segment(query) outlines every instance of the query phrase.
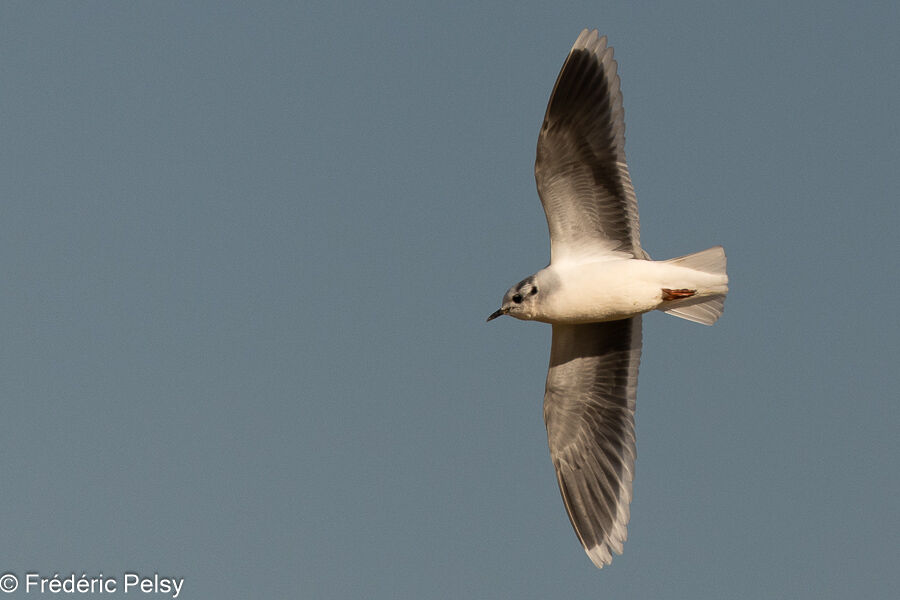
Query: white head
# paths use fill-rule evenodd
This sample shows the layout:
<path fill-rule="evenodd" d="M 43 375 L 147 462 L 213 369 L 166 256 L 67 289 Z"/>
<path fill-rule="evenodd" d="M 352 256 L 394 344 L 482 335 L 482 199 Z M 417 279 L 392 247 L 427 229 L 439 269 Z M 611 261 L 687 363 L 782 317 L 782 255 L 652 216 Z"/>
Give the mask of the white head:
<path fill-rule="evenodd" d="M 508 315 L 523 320 L 534 320 L 540 316 L 540 304 L 546 294 L 541 276 L 542 272 L 538 272 L 515 285 L 508 290 L 504 296 L 501 307 L 486 319 L 490 321 L 502 315 Z"/>

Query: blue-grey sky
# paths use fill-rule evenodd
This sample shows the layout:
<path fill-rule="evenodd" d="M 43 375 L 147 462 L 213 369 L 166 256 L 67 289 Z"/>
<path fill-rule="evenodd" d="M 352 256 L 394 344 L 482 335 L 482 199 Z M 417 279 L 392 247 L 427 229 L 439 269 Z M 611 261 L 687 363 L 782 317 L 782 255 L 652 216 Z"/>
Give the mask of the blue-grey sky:
<path fill-rule="evenodd" d="M 897 305 L 900 166 L 900 9 L 895 2 L 466 2 L 417 2 L 11 2 L 0 5 L 0 388 L 4 425 L 0 443 L 0 572 L 117 577 L 128 571 L 186 578 L 180 598 L 747 598 L 834 599 L 891 597 L 900 586 L 900 426 Z M 581 28 L 598 28 L 616 49 L 625 102 L 628 158 L 641 210 L 643 246 L 657 259 L 724 244 L 732 287 L 723 318 L 712 329 L 657 313 L 646 317 L 637 413 L 638 459 L 626 553 L 600 572 L 588 561 L 568 523 L 549 459 L 541 409 L 550 327 L 506 319 L 484 324 L 508 286 L 547 264 L 549 244 L 532 172 L 537 132 L 553 82 Z"/>

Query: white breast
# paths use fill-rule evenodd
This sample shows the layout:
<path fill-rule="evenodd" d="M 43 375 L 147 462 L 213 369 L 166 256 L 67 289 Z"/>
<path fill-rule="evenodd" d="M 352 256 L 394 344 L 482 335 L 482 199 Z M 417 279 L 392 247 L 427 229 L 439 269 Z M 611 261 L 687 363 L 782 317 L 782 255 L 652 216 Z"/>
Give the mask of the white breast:
<path fill-rule="evenodd" d="M 645 274 L 647 261 L 628 259 L 616 259 L 586 263 L 565 263 L 552 265 L 544 270 L 547 278 L 555 283 L 539 306 L 537 320 L 553 323 L 578 323 L 607 321 L 621 319 L 652 310 L 658 305 L 660 290 L 654 287 Z"/>

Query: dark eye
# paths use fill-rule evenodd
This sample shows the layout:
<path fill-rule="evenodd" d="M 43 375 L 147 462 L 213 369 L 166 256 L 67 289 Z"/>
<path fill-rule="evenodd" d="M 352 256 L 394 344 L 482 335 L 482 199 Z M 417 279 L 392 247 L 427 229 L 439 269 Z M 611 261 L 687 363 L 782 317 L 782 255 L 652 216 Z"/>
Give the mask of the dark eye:
<path fill-rule="evenodd" d="M 538 293 L 538 289 L 535 285 L 535 287 L 533 287 L 530 293 L 532 295 L 534 295 Z"/>
<path fill-rule="evenodd" d="M 518 293 L 514 295 L 512 299 L 514 303 L 518 304 L 522 302 L 523 299 L 522 295 Z"/>

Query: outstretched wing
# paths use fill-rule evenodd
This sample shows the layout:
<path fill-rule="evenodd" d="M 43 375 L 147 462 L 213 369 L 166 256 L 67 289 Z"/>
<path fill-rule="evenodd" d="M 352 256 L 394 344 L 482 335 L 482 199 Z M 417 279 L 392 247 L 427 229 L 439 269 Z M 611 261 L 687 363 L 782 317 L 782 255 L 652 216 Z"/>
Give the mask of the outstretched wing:
<path fill-rule="evenodd" d="M 618 252 L 638 258 L 649 258 L 640 247 L 639 221 L 637 203 L 626 162 L 624 148 L 624 112 L 616 61 L 605 37 L 598 37 L 598 31 L 584 30 L 577 39 L 560 72 L 549 102 L 538 140 L 535 168 L 536 183 L 548 222 L 551 244 L 551 262 L 586 256 L 598 256 Z"/>
<path fill-rule="evenodd" d="M 553 325 L 551 354 L 544 401 L 544 414 L 551 456 L 566 510 L 577 535 L 592 561 L 599 567 L 612 562 L 611 549 L 620 554 L 627 534 L 635 457 L 634 413 L 638 371 L 641 349 L 641 315 L 626 320 L 576 325 Z"/>

